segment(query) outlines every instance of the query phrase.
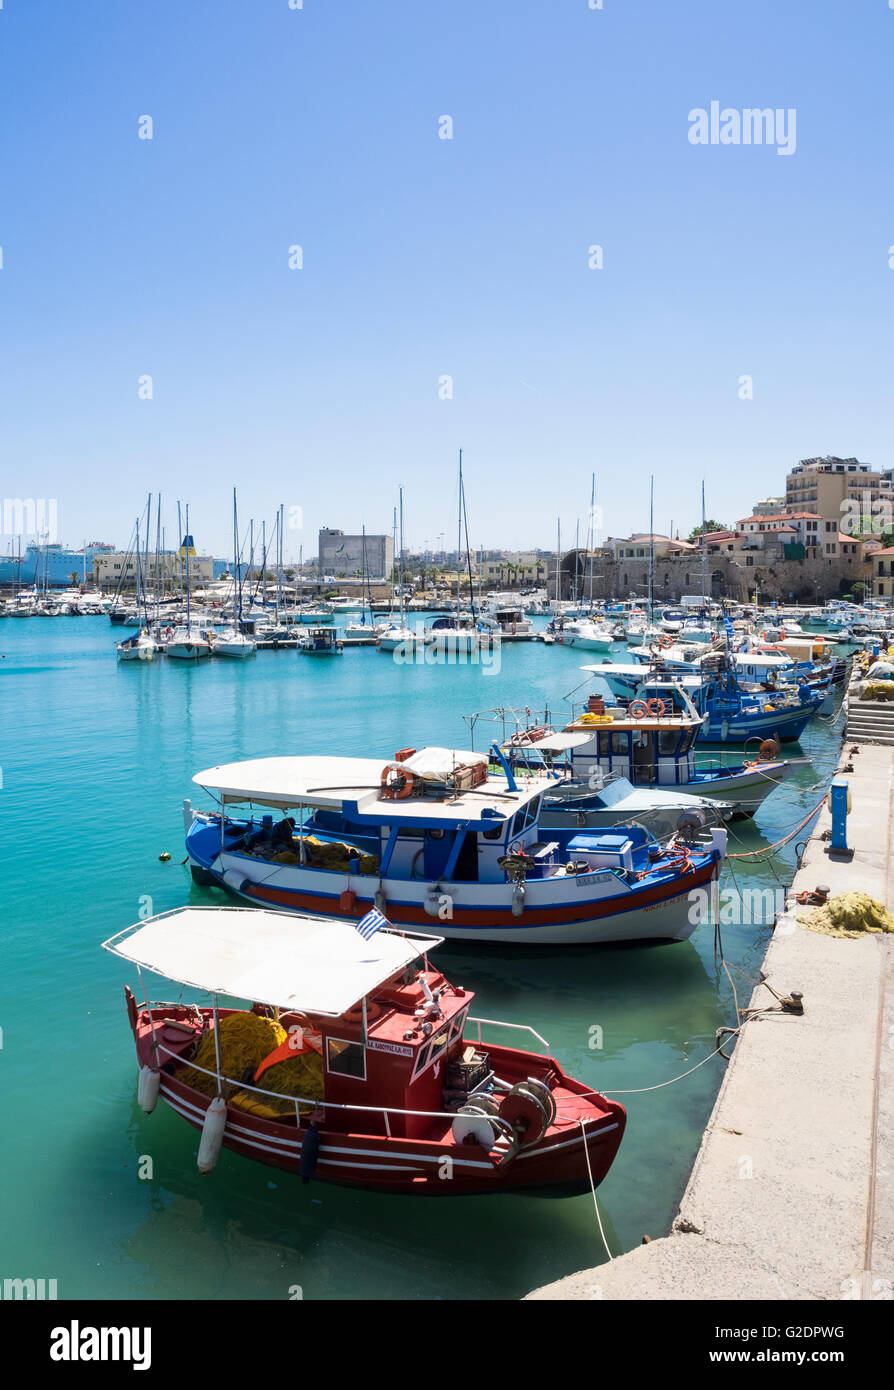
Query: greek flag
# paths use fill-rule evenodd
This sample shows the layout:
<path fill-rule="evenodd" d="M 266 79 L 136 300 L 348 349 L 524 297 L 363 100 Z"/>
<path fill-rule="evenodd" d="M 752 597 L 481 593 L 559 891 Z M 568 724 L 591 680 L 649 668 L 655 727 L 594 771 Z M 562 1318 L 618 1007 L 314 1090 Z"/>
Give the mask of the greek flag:
<path fill-rule="evenodd" d="M 374 908 L 355 924 L 355 928 L 365 940 L 369 940 L 381 927 L 389 925 L 386 918 L 376 909 Z"/>
<path fill-rule="evenodd" d="M 726 632 L 728 636 L 733 636 L 733 626 L 731 621 L 725 614 L 723 620 L 723 621 Z"/>

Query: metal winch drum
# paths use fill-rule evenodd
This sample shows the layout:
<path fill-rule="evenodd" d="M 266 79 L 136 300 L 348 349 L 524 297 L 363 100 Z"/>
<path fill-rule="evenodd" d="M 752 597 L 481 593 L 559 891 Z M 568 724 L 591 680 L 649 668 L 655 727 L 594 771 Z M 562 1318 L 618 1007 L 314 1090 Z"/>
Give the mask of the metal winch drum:
<path fill-rule="evenodd" d="M 500 1117 L 511 1125 L 519 1137 L 522 1147 L 527 1147 L 540 1141 L 546 1133 L 556 1114 L 555 1100 L 546 1085 L 530 1077 L 527 1081 L 514 1085 L 500 1104 Z"/>
<path fill-rule="evenodd" d="M 488 1096 L 481 1096 L 463 1105 L 454 1118 L 452 1124 L 453 1137 L 457 1144 L 472 1142 L 478 1143 L 486 1150 L 490 1150 L 502 1132 L 500 1126 L 494 1123 L 490 1117 L 500 1113 L 499 1106 Z"/>

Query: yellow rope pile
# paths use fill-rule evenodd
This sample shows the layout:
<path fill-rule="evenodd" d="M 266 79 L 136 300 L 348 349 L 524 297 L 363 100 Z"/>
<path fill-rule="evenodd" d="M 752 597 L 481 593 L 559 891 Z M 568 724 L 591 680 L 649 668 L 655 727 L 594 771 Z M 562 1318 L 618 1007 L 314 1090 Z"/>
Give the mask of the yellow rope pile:
<path fill-rule="evenodd" d="M 868 933 L 885 933 L 894 931 L 894 919 L 884 906 L 865 893 L 856 891 L 831 897 L 823 906 L 798 913 L 798 921 L 809 930 L 832 936 L 844 938 L 859 938 Z"/>
<path fill-rule="evenodd" d="M 219 1028 L 219 1039 L 221 1070 L 223 1075 L 238 1080 L 252 1080 L 255 1071 L 266 1056 L 287 1039 L 286 1031 L 272 1019 L 247 1012 L 239 1012 L 221 1018 Z M 213 1073 L 216 1068 L 214 1033 L 212 1029 L 203 1038 L 192 1059 L 195 1065 Z M 211 1097 L 217 1093 L 216 1079 L 190 1067 L 178 1079 Z M 224 1086 L 225 1097 L 234 1090 L 235 1086 Z"/>

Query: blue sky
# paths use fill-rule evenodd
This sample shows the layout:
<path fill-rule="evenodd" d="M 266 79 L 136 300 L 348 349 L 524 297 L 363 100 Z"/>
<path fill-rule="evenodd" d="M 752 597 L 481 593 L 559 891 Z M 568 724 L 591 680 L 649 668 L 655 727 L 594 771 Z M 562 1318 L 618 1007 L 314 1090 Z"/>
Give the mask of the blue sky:
<path fill-rule="evenodd" d="M 296 11 L 285 0 L 5 1 L 0 14 L 0 245 L 0 415 L 3 495 L 58 498 L 63 541 L 125 540 L 149 489 L 164 493 L 170 538 L 178 499 L 189 502 L 198 548 L 227 553 L 231 486 L 238 486 L 242 518 L 272 516 L 278 503 L 303 508 L 304 530 L 289 532 L 286 551 L 315 553 L 319 525 L 388 530 L 399 483 L 404 485 L 407 541 L 415 547 L 456 536 L 456 452 L 463 447 L 472 544 L 522 548 L 553 545 L 558 514 L 568 540 L 586 511 L 593 470 L 607 535 L 648 527 L 648 474 L 656 473 L 656 529 L 695 524 L 705 475 L 708 513 L 728 523 L 783 486 L 785 470 L 801 456 L 835 452 L 890 467 L 894 211 L 890 86 L 894 17 L 884 0 L 680 0 L 606 0 L 597 12 L 584 0 L 308 0 Z M 690 144 L 688 113 L 715 100 L 725 107 L 796 108 L 797 150 Z M 588 247 L 604 247 L 604 269 L 588 269 Z M 453 117 L 454 139 L 438 139 L 439 116 Z M 140 116 L 152 115 L 153 140 L 137 139 Z M 152 375 L 153 399 L 138 399 L 138 378 Z M 739 376 L 753 377 L 753 400 L 739 399 Z M 453 377 L 453 400 L 439 400 L 438 380 Z M 303 247 L 303 269 L 288 269 L 292 244 Z"/>

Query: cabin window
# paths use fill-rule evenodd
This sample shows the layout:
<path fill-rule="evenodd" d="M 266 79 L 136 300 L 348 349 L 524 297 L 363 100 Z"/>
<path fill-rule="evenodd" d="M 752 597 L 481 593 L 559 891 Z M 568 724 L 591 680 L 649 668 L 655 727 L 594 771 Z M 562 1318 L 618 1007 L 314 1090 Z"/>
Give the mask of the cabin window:
<path fill-rule="evenodd" d="M 503 824 L 498 824 L 492 828 L 484 831 L 483 834 L 483 838 L 490 841 L 499 840 L 503 832 Z"/>
<path fill-rule="evenodd" d="M 614 754 L 625 755 L 628 753 L 628 735 L 625 733 L 613 733 L 611 736 L 611 749 Z"/>
<path fill-rule="evenodd" d="M 660 730 L 658 736 L 658 751 L 661 756 L 670 756 L 674 754 L 676 750 L 678 738 L 678 732 L 674 730 Z"/>
<path fill-rule="evenodd" d="M 456 1030 L 450 1023 L 445 1023 L 438 1033 L 433 1036 L 427 1045 L 420 1050 L 414 1075 L 414 1079 L 442 1054 L 451 1038 L 456 1035 Z"/>
<path fill-rule="evenodd" d="M 363 1045 L 352 1041 L 329 1038 L 327 1042 L 327 1070 L 335 1074 L 366 1079 L 365 1066 L 365 1049 Z"/>
<path fill-rule="evenodd" d="M 605 757 L 609 756 L 611 744 L 611 735 L 607 732 L 599 732 L 598 739 L 599 757 Z"/>
<path fill-rule="evenodd" d="M 524 807 L 518 812 L 513 820 L 511 834 L 514 836 L 520 834 L 524 829 L 526 821 L 526 813 Z"/>

